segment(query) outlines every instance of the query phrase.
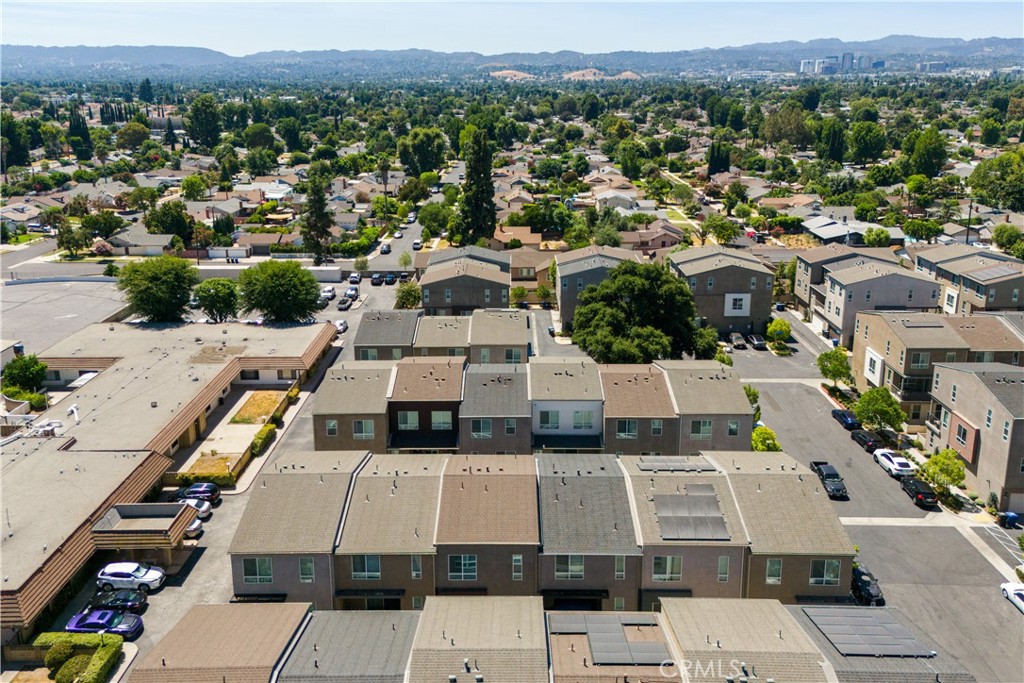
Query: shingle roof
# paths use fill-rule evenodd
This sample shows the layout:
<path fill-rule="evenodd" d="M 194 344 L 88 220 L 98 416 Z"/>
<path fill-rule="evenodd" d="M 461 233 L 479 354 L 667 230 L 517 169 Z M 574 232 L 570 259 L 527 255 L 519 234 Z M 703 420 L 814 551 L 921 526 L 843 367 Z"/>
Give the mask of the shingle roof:
<path fill-rule="evenodd" d="M 999 350 L 1015 351 L 1024 348 L 1024 331 L 1017 330 L 1008 323 L 1008 318 L 1002 316 L 974 315 L 966 317 L 951 316 L 946 318 L 946 322 L 953 330 L 967 345 L 972 351 Z"/>
<path fill-rule="evenodd" d="M 528 315 L 522 311 L 511 309 L 507 310 L 499 309 L 482 309 L 473 311 L 469 340 L 473 346 L 508 345 L 526 345 L 529 340 Z"/>
<path fill-rule="evenodd" d="M 597 256 L 605 257 L 612 260 L 621 262 L 626 260 L 641 261 L 642 256 L 633 251 L 614 247 L 590 245 L 586 247 L 565 252 L 558 254 L 555 258 L 560 270 L 564 265 Z"/>
<path fill-rule="evenodd" d="M 604 413 L 606 417 L 634 417 L 640 415 L 647 417 L 674 417 L 677 413 L 664 371 L 660 367 L 653 365 L 598 365 L 605 401 Z"/>
<path fill-rule="evenodd" d="M 409 683 L 436 683 L 449 680 L 449 675 L 458 675 L 460 680 L 467 677 L 463 661 L 467 659 L 473 668 L 473 675 L 480 673 L 486 681 L 497 681 L 501 683 L 537 683 L 548 679 L 547 653 L 542 598 L 495 596 L 478 597 L 454 596 L 430 596 L 426 599 L 410 660 Z"/>
<path fill-rule="evenodd" d="M 560 263 L 558 267 L 558 274 L 562 277 L 569 277 L 580 273 L 598 269 L 612 269 L 621 264 L 625 260 L 606 255 L 595 255 L 587 258 L 574 260 L 563 264 Z"/>
<path fill-rule="evenodd" d="M 469 365 L 465 377 L 463 402 L 460 408 L 460 418 L 485 417 L 525 417 L 531 415 L 528 397 L 528 366 L 524 364 L 475 364 Z"/>
<path fill-rule="evenodd" d="M 875 282 L 894 276 L 901 276 L 910 280 L 914 280 L 924 283 L 930 283 L 938 287 L 934 280 L 925 274 L 903 268 L 897 265 L 868 260 L 852 264 L 848 267 L 831 270 L 828 277 L 840 284 L 849 285 L 866 281 Z"/>
<path fill-rule="evenodd" d="M 864 323 L 869 326 L 875 321 L 888 327 L 896 338 L 909 348 L 946 348 L 951 349 L 968 348 L 966 344 L 947 323 L 948 317 L 926 312 L 882 311 L 864 311 L 858 313 Z"/>
<path fill-rule="evenodd" d="M 500 455 L 467 455 L 450 457 L 446 466 L 442 487 L 436 540 L 438 544 L 470 543 L 491 544 L 539 544 L 538 514 L 535 503 L 537 490 L 536 461 L 532 456 Z"/>
<path fill-rule="evenodd" d="M 765 274 L 771 275 L 773 271 L 769 269 L 756 257 L 751 254 L 734 249 L 726 249 L 722 247 L 705 246 L 672 253 L 668 257 L 678 271 L 686 276 L 717 270 L 729 266 L 744 268 Z"/>
<path fill-rule="evenodd" d="M 540 512 L 541 542 L 545 554 L 624 555 L 637 555 L 641 553 L 636 535 L 628 496 L 626 479 L 615 457 L 609 455 L 541 454 L 536 457 L 540 478 Z"/>
<path fill-rule="evenodd" d="M 418 309 L 413 311 L 382 310 L 376 311 L 366 311 L 362 316 L 353 345 L 358 346 L 411 346 L 416 333 L 416 329 L 423 311 Z"/>
<path fill-rule="evenodd" d="M 381 454 L 373 456 L 357 477 L 339 545 L 335 553 L 340 554 L 378 553 L 383 554 L 434 554 L 434 532 L 436 524 L 441 478 L 447 457 L 435 455 L 400 455 Z"/>
<path fill-rule="evenodd" d="M 273 668 L 311 609 L 309 603 L 282 603 L 278 604 L 210 604 L 193 606 L 168 633 L 153 646 L 134 667 L 129 678 L 130 683 L 224 683 L 266 683 L 270 678 Z"/>
<path fill-rule="evenodd" d="M 696 598 L 662 598 L 662 623 L 667 622 L 679 646 L 681 656 L 688 662 L 731 662 L 737 665 L 743 663 L 757 674 L 757 680 L 772 679 L 789 683 L 820 683 L 829 679 L 820 663 L 824 661 L 824 655 L 784 606 L 776 600 Z M 689 671 L 691 680 L 723 680 L 723 671 L 713 666 L 709 672 L 693 666 Z"/>
<path fill-rule="evenodd" d="M 575 358 L 543 357 L 538 356 L 531 359 L 529 366 L 530 399 L 534 401 L 541 400 L 576 400 L 599 401 L 603 399 L 602 386 L 597 364 L 588 358 Z"/>
<path fill-rule="evenodd" d="M 387 396 L 395 371 L 396 361 L 346 361 L 336 365 L 329 370 L 315 394 L 314 415 L 351 414 L 385 414 L 387 410 Z"/>
<path fill-rule="evenodd" d="M 668 361 L 655 361 L 655 364 L 664 369 L 680 415 L 695 414 L 752 414 L 753 410 L 747 398 L 742 385 L 736 372 L 730 368 L 714 361 Z"/>
<path fill-rule="evenodd" d="M 442 360 L 432 357 L 409 357 L 398 362 L 392 391 L 389 397 L 391 401 L 457 401 L 462 399 L 463 375 L 466 361 L 465 357 L 449 357 Z"/>
<path fill-rule="evenodd" d="M 417 611 L 316 611 L 286 662 L 278 680 L 282 683 L 403 683 L 420 616 Z"/>
<path fill-rule="evenodd" d="M 503 271 L 496 265 L 490 263 L 463 259 L 457 259 L 437 264 L 430 264 L 420 279 L 420 285 L 428 285 L 456 278 L 462 278 L 467 277 L 485 280 L 499 284 L 509 285 L 510 275 L 508 271 Z"/>
<path fill-rule="evenodd" d="M 502 270 L 508 272 L 512 257 L 507 253 L 471 245 L 466 247 L 452 248 L 431 252 L 429 258 L 429 264 L 433 265 L 456 260 L 472 260 L 496 265 Z"/>
<path fill-rule="evenodd" d="M 1024 368 L 1014 366 L 1004 363 L 936 363 L 934 367 L 973 375 L 982 386 L 991 394 L 992 398 L 1000 404 L 1016 419 L 1024 419 Z"/>
<path fill-rule="evenodd" d="M 422 318 L 418 326 L 413 344 L 414 348 L 436 348 L 440 347 L 463 348 L 469 346 L 472 320 L 465 316 L 427 316 Z"/>
<path fill-rule="evenodd" d="M 229 554 L 246 554 L 329 553 L 333 550 L 352 473 L 367 456 L 367 452 L 290 452 L 274 462 L 275 471 L 262 473 L 253 486 L 252 493 L 228 550 Z"/>

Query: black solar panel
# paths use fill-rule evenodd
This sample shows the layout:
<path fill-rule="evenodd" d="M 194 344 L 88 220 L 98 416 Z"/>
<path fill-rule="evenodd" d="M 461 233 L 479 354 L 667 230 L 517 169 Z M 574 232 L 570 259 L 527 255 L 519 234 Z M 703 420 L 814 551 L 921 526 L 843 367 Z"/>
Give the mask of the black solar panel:
<path fill-rule="evenodd" d="M 703 484 L 692 484 L 687 487 L 687 494 L 654 496 L 655 510 L 663 540 L 706 540 L 729 541 L 731 537 L 726 526 L 717 498 L 711 485 Z"/>
<path fill-rule="evenodd" d="M 925 648 L 908 629 L 901 624 L 888 610 L 881 608 L 850 608 L 804 607 L 804 612 L 839 652 L 845 656 L 908 657 L 932 657 L 936 654 Z"/>
<path fill-rule="evenodd" d="M 718 471 L 706 460 L 701 456 L 678 457 L 654 456 L 648 459 L 643 460 L 637 464 L 638 469 L 642 471 L 675 472 L 713 472 Z"/>
<path fill-rule="evenodd" d="M 573 614 L 568 615 L 549 614 L 549 631 L 553 634 L 587 634 L 593 665 L 659 665 L 671 657 L 664 642 L 654 641 L 630 642 L 626 636 L 625 629 L 641 626 L 657 626 L 658 622 L 653 615 Z"/>

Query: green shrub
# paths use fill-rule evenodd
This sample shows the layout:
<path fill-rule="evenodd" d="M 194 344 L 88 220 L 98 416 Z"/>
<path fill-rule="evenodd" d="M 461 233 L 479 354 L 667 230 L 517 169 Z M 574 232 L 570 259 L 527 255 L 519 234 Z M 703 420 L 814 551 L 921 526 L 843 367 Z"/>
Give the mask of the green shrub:
<path fill-rule="evenodd" d="M 287 400 L 289 404 L 294 404 L 299 400 L 300 390 L 297 385 L 290 389 L 287 393 Z"/>
<path fill-rule="evenodd" d="M 19 387 L 13 386 L 5 386 L 2 393 L 12 400 L 21 401 L 28 401 L 33 411 L 43 411 L 48 407 L 46 395 L 25 390 Z"/>
<path fill-rule="evenodd" d="M 277 429 L 275 425 L 271 424 L 267 424 L 259 430 L 253 440 L 251 446 L 251 453 L 253 457 L 260 455 L 272 444 L 276 437 L 276 433 Z"/>
<path fill-rule="evenodd" d="M 63 664 L 57 673 L 55 679 L 56 683 L 80 683 L 79 677 L 83 674 L 88 666 L 92 656 L 87 654 L 82 654 L 70 658 Z"/>
<path fill-rule="evenodd" d="M 106 683 L 110 673 L 120 659 L 123 647 L 123 643 L 118 636 L 118 642 L 111 642 L 110 636 L 104 636 L 104 644 L 97 649 L 84 673 L 80 683 Z"/>
<path fill-rule="evenodd" d="M 178 472 L 176 479 L 178 484 L 182 486 L 188 486 L 194 483 L 207 482 L 215 484 L 222 487 L 232 487 L 236 485 L 237 479 L 234 473 L 229 470 L 225 470 L 216 472 L 204 471 L 190 471 L 184 472 Z"/>
<path fill-rule="evenodd" d="M 50 671 L 54 676 L 61 668 L 74 654 L 74 648 L 70 641 L 66 640 L 61 640 L 53 643 L 47 651 L 44 657 L 44 664 Z"/>

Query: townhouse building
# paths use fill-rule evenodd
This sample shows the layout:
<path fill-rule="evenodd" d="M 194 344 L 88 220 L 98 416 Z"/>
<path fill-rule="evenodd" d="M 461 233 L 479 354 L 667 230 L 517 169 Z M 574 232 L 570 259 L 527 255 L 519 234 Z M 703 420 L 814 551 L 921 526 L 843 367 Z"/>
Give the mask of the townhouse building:
<path fill-rule="evenodd" d="M 429 358 L 413 357 L 397 362 L 387 404 L 389 431 L 388 448 L 390 452 L 411 452 L 418 453 L 435 452 L 454 453 L 459 444 L 459 412 L 463 397 L 463 375 L 465 368 L 465 357 L 450 357 L 444 360 Z"/>
<path fill-rule="evenodd" d="M 588 358 L 535 357 L 529 364 L 529 400 L 531 404 L 533 443 L 534 452 L 600 452 L 603 448 L 603 391 L 597 364 Z"/>
<path fill-rule="evenodd" d="M 528 396 L 528 366 L 524 364 L 481 364 L 467 366 L 462 404 L 459 411 L 460 429 L 459 453 L 527 454 L 532 453 L 532 418 Z"/>
<path fill-rule="evenodd" d="M 589 285 L 598 284 L 606 279 L 610 270 L 626 261 L 644 262 L 642 254 L 631 250 L 601 246 L 590 246 L 562 253 L 555 257 L 557 274 L 556 283 L 556 296 L 561 318 L 563 331 L 571 331 L 573 318 L 581 292 Z"/>
<path fill-rule="evenodd" d="M 418 326 L 423 315 L 423 310 L 380 310 L 367 311 L 362 315 L 359 326 L 352 343 L 356 359 L 361 361 L 396 360 L 413 355 L 413 347 Z"/>
<path fill-rule="evenodd" d="M 967 314 L 983 311 L 1024 311 L 1024 262 L 1003 253 L 980 249 L 964 244 L 954 244 L 911 251 L 915 270 L 933 277 L 941 285 L 940 304 L 942 311 L 948 314 Z"/>
<path fill-rule="evenodd" d="M 732 332 L 763 334 L 771 320 L 774 273 L 757 258 L 749 254 L 734 249 L 706 246 L 669 254 L 668 259 L 674 273 L 685 281 L 693 294 L 698 316 L 704 324 L 715 328 L 724 336 Z"/>
<path fill-rule="evenodd" d="M 856 260 L 898 264 L 898 259 L 892 250 L 885 248 L 854 248 L 841 244 L 830 244 L 800 252 L 796 256 L 797 260 L 794 287 L 794 298 L 797 310 L 809 317 L 813 317 L 816 313 L 814 309 L 816 305 L 820 309 L 824 309 L 826 290 L 823 286 L 826 267 L 847 260 Z"/>

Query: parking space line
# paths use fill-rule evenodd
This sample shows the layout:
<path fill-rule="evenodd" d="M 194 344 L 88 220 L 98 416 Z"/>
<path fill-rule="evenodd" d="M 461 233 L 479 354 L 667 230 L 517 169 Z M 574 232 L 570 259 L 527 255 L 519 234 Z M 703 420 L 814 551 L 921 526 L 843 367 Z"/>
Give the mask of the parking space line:
<path fill-rule="evenodd" d="M 1001 528 L 996 527 L 986 526 L 984 529 L 1000 546 L 1007 550 L 1016 565 L 1021 562 L 1021 550 L 1016 540 Z"/>

